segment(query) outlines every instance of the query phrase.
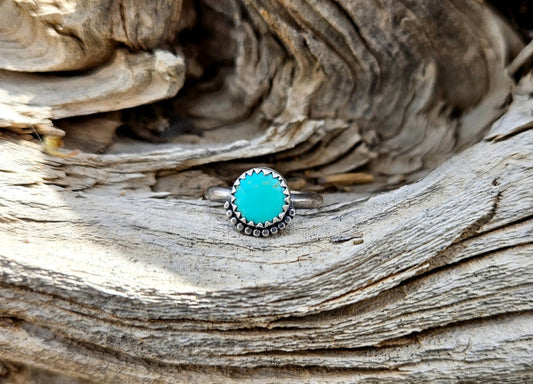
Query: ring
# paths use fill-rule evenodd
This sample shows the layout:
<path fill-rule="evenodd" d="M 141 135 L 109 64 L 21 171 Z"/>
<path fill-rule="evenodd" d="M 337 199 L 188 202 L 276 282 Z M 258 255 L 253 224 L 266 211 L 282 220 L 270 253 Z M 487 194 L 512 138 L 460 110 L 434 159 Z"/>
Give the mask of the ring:
<path fill-rule="evenodd" d="M 321 206 L 323 199 L 320 194 L 312 192 L 291 192 L 286 181 L 281 174 L 272 169 L 264 167 L 257 167 L 242 173 L 235 181 L 232 188 L 216 187 L 209 187 L 205 195 L 208 200 L 224 203 L 226 214 L 232 224 L 240 231 L 247 235 L 267 237 L 285 229 L 295 216 L 295 208 L 317 208 Z"/>

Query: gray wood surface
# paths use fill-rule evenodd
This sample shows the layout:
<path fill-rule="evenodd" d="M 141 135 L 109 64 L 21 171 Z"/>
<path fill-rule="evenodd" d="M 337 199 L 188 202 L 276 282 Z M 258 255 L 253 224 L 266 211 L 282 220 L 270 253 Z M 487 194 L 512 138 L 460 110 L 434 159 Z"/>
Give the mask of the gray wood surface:
<path fill-rule="evenodd" d="M 40 153 L 38 146 L 1 141 L 1 220 L 2 308 L 1 357 L 102 382 L 173 382 L 202 381 L 225 382 L 293 382 L 306 381 L 351 382 L 366 379 L 395 382 L 402 378 L 417 382 L 447 380 L 452 376 L 496 382 L 522 382 L 531 377 L 532 328 L 533 176 L 533 137 L 531 129 L 515 134 L 509 124 L 510 136 L 499 141 L 482 141 L 440 166 L 419 182 L 363 199 L 327 196 L 324 208 L 301 213 L 285 235 L 267 239 L 247 238 L 229 227 L 222 208 L 203 200 L 158 199 L 158 193 L 109 193 L 73 192 L 54 184 L 54 172 L 59 172 L 58 161 Z M 362 235 L 363 242 L 350 240 Z"/>
<path fill-rule="evenodd" d="M 517 84 L 504 67 L 522 46 L 515 34 L 483 3 L 465 0 L 448 2 L 282 1 L 188 1 L 135 2 L 99 9 L 103 2 L 4 1 L 0 3 L 0 22 L 35 28 L 0 28 L 0 324 L 0 383 L 347 383 L 452 382 L 527 383 L 533 381 L 533 82 L 527 72 Z M 231 228 L 221 206 L 200 198 L 208 185 L 223 185 L 249 164 L 265 163 L 293 176 L 289 181 L 307 189 L 324 189 L 308 180 L 330 180 L 339 173 L 363 170 L 372 184 L 327 190 L 323 208 L 299 211 L 285 234 L 264 239 L 244 236 Z M 123 118 L 110 113 L 73 120 L 56 119 L 131 107 L 176 95 L 169 103 L 181 118 L 192 122 L 201 135 L 185 134 L 163 143 L 143 142 L 113 135 Z M 46 136 L 63 135 L 68 148 L 82 150 L 77 156 L 64 158 L 47 155 L 38 141 L 26 135 L 34 131 Z M 196 48 L 173 36 L 196 23 L 225 42 L 202 40 Z M 216 79 L 201 82 L 207 64 L 221 66 Z M 71 34 L 52 34 L 48 28 L 71 25 Z M 49 44 L 48 54 L 36 61 L 43 40 Z M 15 58 L 4 55 L 12 43 L 20 49 Z M 95 62 L 89 53 L 97 49 L 109 50 Z M 47 71 L 79 69 L 68 77 Z M 149 34 L 146 27 L 160 18 L 162 22 Z M 186 78 L 195 78 L 199 85 L 183 87 Z M 83 29 L 78 21 L 93 16 Z M 206 52 L 201 61 L 194 48 Z M 117 41 L 129 47 L 116 49 Z"/>

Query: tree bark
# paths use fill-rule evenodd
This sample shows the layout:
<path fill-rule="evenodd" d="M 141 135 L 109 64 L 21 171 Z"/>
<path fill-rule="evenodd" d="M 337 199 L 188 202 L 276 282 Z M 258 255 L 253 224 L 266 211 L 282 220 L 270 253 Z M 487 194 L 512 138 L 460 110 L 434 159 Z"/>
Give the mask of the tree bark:
<path fill-rule="evenodd" d="M 522 46 L 517 36 L 486 4 L 467 0 L 448 2 L 400 1 L 252 1 L 64 2 L 60 4 L 6 0 L 0 3 L 0 53 L 15 51 L 15 55 L 0 54 L 0 157 L 0 361 L 0 373 L 8 383 L 177 383 L 200 382 L 234 383 L 472 382 L 517 383 L 533 381 L 533 257 L 533 82 L 531 73 L 516 83 L 505 68 Z M 299 211 L 285 234 L 267 239 L 244 236 L 230 227 L 220 205 L 200 199 L 208 185 L 227 185 L 244 169 L 264 163 L 288 175 L 291 186 L 326 192 L 323 208 Z M 67 158 L 47 155 L 38 140 L 23 140 L 30 133 L 63 136 L 67 146 L 82 152 Z M 114 132 L 123 123 L 136 135 L 152 141 L 136 140 Z M 169 98 L 166 102 L 116 114 L 105 113 Z M 375 182 L 352 186 L 358 180 Z"/>

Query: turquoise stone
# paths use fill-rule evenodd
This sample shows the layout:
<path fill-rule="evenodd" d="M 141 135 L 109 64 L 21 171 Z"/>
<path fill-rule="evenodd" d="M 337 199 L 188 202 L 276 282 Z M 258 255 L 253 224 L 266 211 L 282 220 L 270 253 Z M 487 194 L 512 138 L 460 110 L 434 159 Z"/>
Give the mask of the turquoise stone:
<path fill-rule="evenodd" d="M 234 204 L 236 205 L 237 209 L 246 220 L 252 221 L 256 224 L 268 221 L 272 222 L 273 219 L 283 212 L 283 207 L 286 203 L 285 200 L 284 189 L 281 185 L 281 181 L 271 174 L 265 175 L 262 171 L 258 173 L 255 172 L 251 175 L 246 175 L 245 178 L 240 180 L 240 185 L 235 187 L 236 191 L 233 195 L 235 196 Z"/>

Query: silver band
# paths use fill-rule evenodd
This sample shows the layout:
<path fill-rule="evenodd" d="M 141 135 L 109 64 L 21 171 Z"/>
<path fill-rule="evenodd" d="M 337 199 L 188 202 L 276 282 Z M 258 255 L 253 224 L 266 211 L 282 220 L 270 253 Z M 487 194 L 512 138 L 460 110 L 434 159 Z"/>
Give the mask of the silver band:
<path fill-rule="evenodd" d="M 321 206 L 323 202 L 323 198 L 320 194 L 313 192 L 309 192 L 291 191 L 291 200 L 295 208 L 305 208 L 303 209 L 317 208 Z M 230 199 L 231 193 L 231 188 L 223 187 L 209 187 L 205 194 L 205 198 L 211 201 L 217 202 L 224 203 Z"/>

